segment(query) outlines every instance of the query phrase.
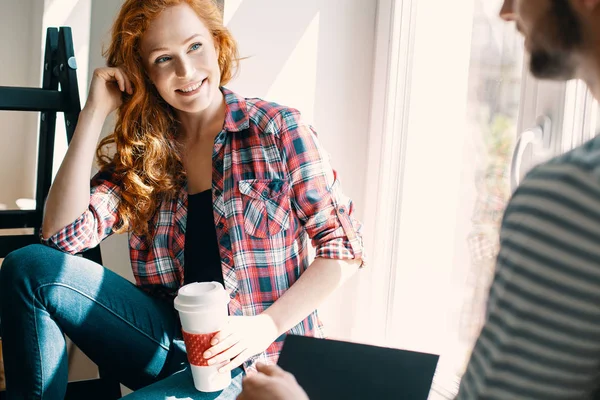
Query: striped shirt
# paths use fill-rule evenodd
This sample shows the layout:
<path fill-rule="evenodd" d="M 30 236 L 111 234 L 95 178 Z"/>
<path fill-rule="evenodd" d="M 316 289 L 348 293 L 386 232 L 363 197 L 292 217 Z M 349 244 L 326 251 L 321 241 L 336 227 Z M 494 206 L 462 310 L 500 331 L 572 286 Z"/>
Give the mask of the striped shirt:
<path fill-rule="evenodd" d="M 276 301 L 299 277 L 309 265 L 308 237 L 316 249 L 316 257 L 336 259 L 364 259 L 360 225 L 354 217 L 355 211 L 352 201 L 342 193 L 339 180 L 312 127 L 302 120 L 297 110 L 259 99 L 246 99 L 222 87 L 226 105 L 224 128 L 216 138 L 213 153 L 212 195 L 213 211 L 225 288 L 230 296 L 229 311 L 231 315 L 248 316 L 260 314 Z M 150 233 L 144 236 L 133 234 L 129 236 L 130 258 L 136 283 L 142 289 L 157 296 L 174 296 L 184 280 L 184 247 L 194 243 L 185 243 L 187 212 L 187 192 L 185 188 L 172 200 L 163 202 L 149 223 Z M 95 246 L 112 233 L 119 217 L 117 211 L 122 191 L 117 178 L 109 173 L 101 173 L 92 180 L 90 207 L 76 220 L 43 243 L 69 253 L 78 253 Z M 315 311 L 288 332 L 292 334 L 323 337 L 320 321 Z M 250 359 L 244 366 L 250 367 L 257 361 L 275 363 L 284 341 L 283 334 L 263 353 Z"/>
<path fill-rule="evenodd" d="M 534 169 L 516 191 L 507 208 L 502 222 L 501 243 L 495 275 L 488 299 L 486 322 L 473 350 L 457 399 L 570 399 L 593 398 L 600 384 L 600 138 L 596 138 L 580 147 Z"/>

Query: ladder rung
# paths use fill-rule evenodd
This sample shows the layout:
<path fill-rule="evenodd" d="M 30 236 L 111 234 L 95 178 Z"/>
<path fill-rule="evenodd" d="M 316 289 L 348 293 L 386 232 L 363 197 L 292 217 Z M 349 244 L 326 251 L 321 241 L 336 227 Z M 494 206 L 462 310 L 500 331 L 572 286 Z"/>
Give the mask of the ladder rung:
<path fill-rule="evenodd" d="M 0 229 L 30 228 L 36 227 L 41 225 L 41 222 L 35 210 L 2 210 L 0 213 Z"/>
<path fill-rule="evenodd" d="M 63 97 L 60 91 L 37 88 L 18 87 L 0 86 L 0 110 L 15 111 L 45 111 L 60 112 L 69 111 L 68 105 L 63 101 Z"/>

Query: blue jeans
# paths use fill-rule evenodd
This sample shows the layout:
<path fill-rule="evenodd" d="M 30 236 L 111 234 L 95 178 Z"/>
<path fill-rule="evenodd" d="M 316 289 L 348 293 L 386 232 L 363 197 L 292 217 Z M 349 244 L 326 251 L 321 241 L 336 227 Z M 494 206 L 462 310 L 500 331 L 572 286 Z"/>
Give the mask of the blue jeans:
<path fill-rule="evenodd" d="M 64 399 L 68 373 L 65 334 L 91 359 L 102 369 L 114 375 L 126 386 L 135 391 L 126 399 L 215 399 L 224 400 L 235 399 L 241 390 L 241 380 L 244 374 L 239 368 L 231 373 L 234 378 L 231 386 L 222 392 L 202 393 L 194 389 L 176 312 L 168 301 L 151 297 L 124 278 L 100 265 L 80 257 L 69 255 L 43 245 L 31 245 L 9 254 L 0 268 L 0 317 L 8 399 Z"/>

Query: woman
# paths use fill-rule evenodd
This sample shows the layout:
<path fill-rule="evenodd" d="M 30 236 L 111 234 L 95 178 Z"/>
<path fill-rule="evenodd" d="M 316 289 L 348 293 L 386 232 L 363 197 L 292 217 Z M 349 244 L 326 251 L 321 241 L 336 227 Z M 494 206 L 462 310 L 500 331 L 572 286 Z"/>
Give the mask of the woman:
<path fill-rule="evenodd" d="M 8 256 L 0 272 L 0 311 L 9 397 L 16 398 L 63 398 L 67 373 L 63 332 L 72 339 L 100 367 L 115 374 L 127 386 L 138 391 L 130 396 L 147 399 L 180 396 L 227 399 L 237 396 L 242 376 L 258 362 L 275 363 L 286 333 L 323 336 L 315 308 L 362 264 L 363 247 L 351 202 L 340 193 L 339 184 L 313 132 L 295 110 L 258 99 L 245 99 L 222 87 L 232 77 L 237 59 L 236 45 L 211 0 L 127 0 L 113 26 L 112 43 L 107 51 L 108 67 L 96 70 L 72 141 L 48 196 L 41 235 L 44 244 L 21 249 Z M 202 394 L 194 390 L 181 337 L 181 329 L 171 301 L 182 284 L 196 281 L 221 281 L 230 295 L 230 324 L 215 336 L 204 356 L 216 364 L 229 360 L 220 370 L 233 373 L 232 385 L 222 393 Z M 95 246 L 112 233 L 129 232 L 130 255 L 136 286 L 99 265 L 72 255 Z M 94 150 L 104 121 L 113 110 L 118 110 L 115 132 L 100 143 L 97 150 L 101 171 L 89 182 Z M 316 248 L 316 260 L 308 267 L 307 234 Z"/>

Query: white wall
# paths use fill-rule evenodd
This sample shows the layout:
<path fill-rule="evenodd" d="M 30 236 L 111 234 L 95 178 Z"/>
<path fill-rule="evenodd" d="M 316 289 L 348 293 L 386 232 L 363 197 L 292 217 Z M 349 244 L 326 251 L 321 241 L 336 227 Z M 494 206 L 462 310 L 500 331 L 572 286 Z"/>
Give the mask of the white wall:
<path fill-rule="evenodd" d="M 36 0 L 0 0 L 0 37 L 4 38 L 0 42 L 0 86 L 39 86 L 39 66 L 41 57 L 38 51 L 41 41 L 38 31 L 34 30 L 30 26 L 41 26 L 41 4 Z M 0 124 L 2 128 L 0 132 L 0 204 L 4 204 L 10 209 L 16 209 L 16 199 L 23 197 L 30 197 L 34 194 L 29 183 L 35 167 L 35 147 L 37 130 L 38 113 L 29 113 L 0 111 Z"/>

